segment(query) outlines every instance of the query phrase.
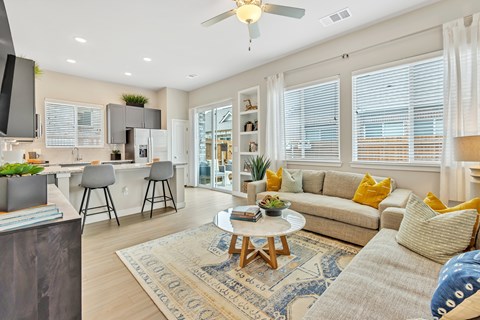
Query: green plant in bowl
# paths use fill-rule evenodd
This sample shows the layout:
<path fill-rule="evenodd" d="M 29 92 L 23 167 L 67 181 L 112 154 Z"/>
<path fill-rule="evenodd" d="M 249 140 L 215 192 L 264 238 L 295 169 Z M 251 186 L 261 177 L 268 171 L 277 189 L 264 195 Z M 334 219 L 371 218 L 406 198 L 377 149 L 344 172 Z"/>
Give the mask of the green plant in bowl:
<path fill-rule="evenodd" d="M 42 167 L 33 165 L 26 163 L 16 163 L 10 164 L 8 163 L 0 167 L 0 176 L 25 176 L 34 175 L 39 173 L 43 171 L 45 169 Z"/>

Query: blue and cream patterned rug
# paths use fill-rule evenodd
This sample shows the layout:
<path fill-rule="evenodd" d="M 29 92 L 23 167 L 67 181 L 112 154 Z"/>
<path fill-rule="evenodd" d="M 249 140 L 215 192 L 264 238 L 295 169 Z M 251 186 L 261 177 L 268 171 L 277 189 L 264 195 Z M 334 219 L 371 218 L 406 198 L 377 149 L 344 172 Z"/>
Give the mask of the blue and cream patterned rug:
<path fill-rule="evenodd" d="M 168 319 L 301 319 L 307 310 L 337 277 L 358 251 L 355 247 L 311 233 L 302 231 L 287 237 L 292 255 L 278 257 L 278 270 L 273 270 L 261 259 L 257 259 L 242 269 L 238 268 L 239 254 L 228 255 L 228 249 L 231 237 L 210 223 L 197 228 L 174 234 L 118 251 L 117 254 L 151 298 Z M 260 245 L 263 239 L 256 239 L 254 245 Z"/>

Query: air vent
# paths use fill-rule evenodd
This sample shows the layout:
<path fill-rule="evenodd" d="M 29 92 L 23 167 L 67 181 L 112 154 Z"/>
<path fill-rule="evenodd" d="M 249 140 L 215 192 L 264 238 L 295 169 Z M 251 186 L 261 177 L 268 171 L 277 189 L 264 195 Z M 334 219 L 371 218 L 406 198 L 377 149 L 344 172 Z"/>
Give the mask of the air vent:
<path fill-rule="evenodd" d="M 351 17 L 351 13 L 349 8 L 344 8 L 344 9 L 324 17 L 320 19 L 320 21 L 324 27 L 326 27 Z"/>

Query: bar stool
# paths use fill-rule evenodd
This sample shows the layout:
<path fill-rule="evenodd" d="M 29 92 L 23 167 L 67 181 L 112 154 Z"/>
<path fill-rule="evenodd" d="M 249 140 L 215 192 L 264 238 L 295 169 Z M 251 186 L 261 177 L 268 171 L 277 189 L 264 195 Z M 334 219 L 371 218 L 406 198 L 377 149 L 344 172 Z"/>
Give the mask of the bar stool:
<path fill-rule="evenodd" d="M 154 203 L 164 202 L 166 209 L 167 205 L 167 201 L 172 201 L 175 211 L 178 212 L 176 206 L 169 183 L 168 179 L 173 178 L 173 166 L 172 162 L 168 161 L 164 161 L 160 162 L 154 162 L 151 167 L 149 176 L 144 179 L 149 181 L 148 184 L 141 212 L 143 213 L 146 201 L 148 201 L 151 203 L 150 218 L 152 218 L 153 212 L 153 207 Z M 155 197 L 155 191 L 156 183 L 161 181 L 162 183 L 163 195 Z M 152 195 L 149 199 L 148 193 L 150 186 L 153 181 L 153 186 Z M 171 197 L 167 197 L 165 191 L 165 183 L 166 182 Z M 156 201 L 154 200 L 162 197 L 162 200 Z"/>
<path fill-rule="evenodd" d="M 110 220 L 111 218 L 111 211 L 113 211 L 117 222 L 117 225 L 120 226 L 119 220 L 116 211 L 108 186 L 115 184 L 115 173 L 112 165 L 104 164 L 106 165 L 89 165 L 84 167 L 80 186 L 85 188 L 83 195 L 79 212 L 80 216 L 83 212 L 84 216 L 81 230 L 83 231 L 87 215 L 94 215 L 108 212 Z M 89 204 L 91 191 L 95 189 L 103 189 L 106 205 L 89 208 Z M 88 213 L 88 210 L 100 209 L 105 208 L 108 210 L 92 213 Z M 84 209 L 83 207 L 86 196 L 86 204 Z"/>

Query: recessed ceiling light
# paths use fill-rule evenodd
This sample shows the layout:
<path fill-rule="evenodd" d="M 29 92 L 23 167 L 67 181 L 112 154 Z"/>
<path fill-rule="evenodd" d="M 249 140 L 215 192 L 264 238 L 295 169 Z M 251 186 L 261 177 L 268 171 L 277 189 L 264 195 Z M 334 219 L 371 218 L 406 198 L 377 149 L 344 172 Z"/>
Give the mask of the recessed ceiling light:
<path fill-rule="evenodd" d="M 127 76 L 132 76 L 132 73 L 128 72 L 123 73 Z"/>
<path fill-rule="evenodd" d="M 76 37 L 74 38 L 77 42 L 82 43 L 86 43 L 87 41 L 87 40 L 81 37 Z"/>
<path fill-rule="evenodd" d="M 150 58 L 146 57 L 142 59 L 146 62 L 150 62 L 153 60 Z"/>
<path fill-rule="evenodd" d="M 187 75 L 186 78 L 189 79 L 193 79 L 198 77 L 200 75 L 196 74 L 189 74 L 191 75 Z"/>
<path fill-rule="evenodd" d="M 68 59 L 66 60 L 68 63 L 75 64 L 76 62 L 76 60 L 72 59 Z"/>

